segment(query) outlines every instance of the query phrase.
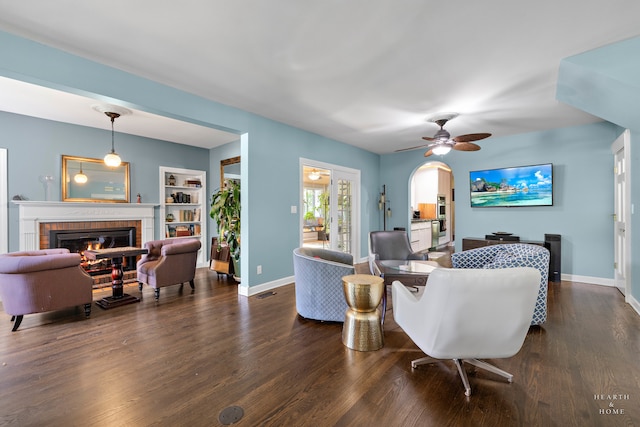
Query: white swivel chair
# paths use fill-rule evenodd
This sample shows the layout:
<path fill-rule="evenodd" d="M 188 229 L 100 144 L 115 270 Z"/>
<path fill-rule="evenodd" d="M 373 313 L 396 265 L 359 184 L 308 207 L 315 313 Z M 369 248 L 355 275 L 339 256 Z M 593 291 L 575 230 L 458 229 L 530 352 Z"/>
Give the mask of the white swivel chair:
<path fill-rule="evenodd" d="M 417 296 L 398 281 L 392 284 L 393 315 L 396 322 L 428 357 L 412 361 L 412 368 L 441 359 L 453 359 L 456 365 L 465 388 L 465 395 L 470 396 L 471 390 L 463 361 L 505 377 L 511 383 L 513 375 L 478 359 L 508 358 L 516 354 L 522 346 L 530 325 L 539 288 L 540 272 L 531 266 L 492 270 L 480 269 L 436 269 L 430 274 L 423 295 Z"/>

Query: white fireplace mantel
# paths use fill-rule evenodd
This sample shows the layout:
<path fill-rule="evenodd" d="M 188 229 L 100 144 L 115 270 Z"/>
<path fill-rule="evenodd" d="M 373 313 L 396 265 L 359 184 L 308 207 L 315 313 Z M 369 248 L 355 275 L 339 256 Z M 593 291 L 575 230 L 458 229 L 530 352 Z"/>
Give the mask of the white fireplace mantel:
<path fill-rule="evenodd" d="M 12 202 L 19 206 L 19 250 L 38 250 L 40 246 L 39 223 L 56 222 L 93 221 L 128 220 L 141 220 L 142 228 L 142 242 L 154 240 L 154 209 L 157 205 L 151 204 L 111 203 L 89 203 L 67 202 L 33 201 L 13 200 Z"/>

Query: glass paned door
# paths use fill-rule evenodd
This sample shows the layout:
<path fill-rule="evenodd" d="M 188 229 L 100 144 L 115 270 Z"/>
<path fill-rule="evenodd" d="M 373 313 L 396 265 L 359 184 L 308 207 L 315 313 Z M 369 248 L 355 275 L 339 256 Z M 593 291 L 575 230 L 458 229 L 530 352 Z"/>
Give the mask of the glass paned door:
<path fill-rule="evenodd" d="M 331 232 L 336 238 L 332 240 L 331 248 L 338 251 L 349 253 L 355 255 L 356 238 L 357 230 L 356 224 L 357 220 L 356 207 L 358 178 L 357 174 L 345 171 L 336 170 L 333 175 L 333 179 L 331 203 L 332 215 Z"/>
<path fill-rule="evenodd" d="M 355 257 L 359 257 L 359 199 L 360 171 L 305 159 L 301 159 L 302 186 L 301 201 L 300 205 L 302 210 L 300 215 L 301 229 L 301 247 L 317 247 L 349 253 Z"/>

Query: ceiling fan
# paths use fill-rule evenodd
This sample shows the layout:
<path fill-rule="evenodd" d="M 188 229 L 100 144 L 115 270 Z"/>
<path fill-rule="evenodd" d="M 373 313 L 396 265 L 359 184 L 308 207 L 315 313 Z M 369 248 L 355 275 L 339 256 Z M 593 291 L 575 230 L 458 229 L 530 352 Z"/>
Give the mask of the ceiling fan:
<path fill-rule="evenodd" d="M 314 168 L 307 174 L 307 176 L 310 180 L 315 181 L 319 180 L 322 176 L 330 176 L 330 175 L 329 171 L 323 170 L 318 170 Z"/>
<path fill-rule="evenodd" d="M 477 151 L 481 149 L 480 146 L 472 142 L 484 139 L 490 137 L 491 133 L 477 133 L 461 135 L 452 138 L 449 132 L 444 129 L 444 125 L 450 120 L 458 116 L 456 114 L 449 114 L 449 115 L 427 120 L 435 123 L 440 126 L 440 130 L 432 137 L 423 137 L 421 138 L 431 143 L 404 149 L 396 150 L 396 152 L 412 150 L 417 148 L 428 147 L 428 149 L 423 156 L 427 157 L 433 154 L 440 155 L 446 154 L 452 149 L 462 151 Z"/>

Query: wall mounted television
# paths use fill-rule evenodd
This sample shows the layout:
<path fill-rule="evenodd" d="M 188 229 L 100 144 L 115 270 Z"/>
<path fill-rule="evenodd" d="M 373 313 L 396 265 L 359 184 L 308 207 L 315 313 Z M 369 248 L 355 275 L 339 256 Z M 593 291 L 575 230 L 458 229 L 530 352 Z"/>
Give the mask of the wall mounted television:
<path fill-rule="evenodd" d="M 474 171 L 470 171 L 470 193 L 471 207 L 498 207 L 553 206 L 553 164 L 544 164 L 512 167 Z"/>

